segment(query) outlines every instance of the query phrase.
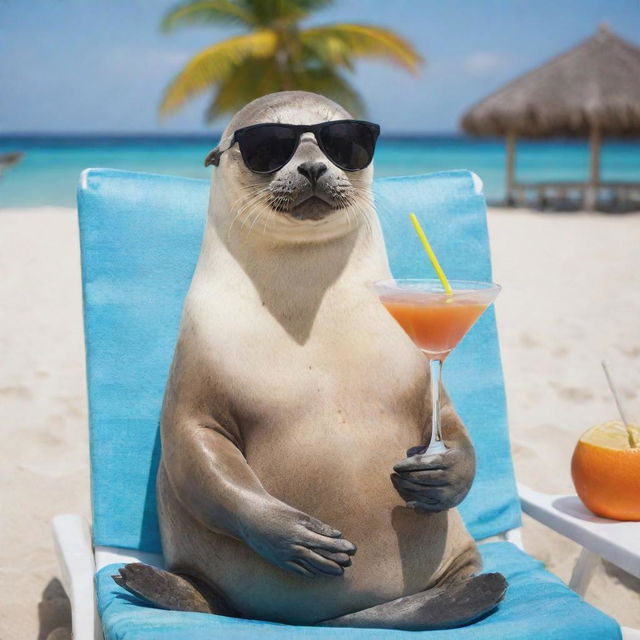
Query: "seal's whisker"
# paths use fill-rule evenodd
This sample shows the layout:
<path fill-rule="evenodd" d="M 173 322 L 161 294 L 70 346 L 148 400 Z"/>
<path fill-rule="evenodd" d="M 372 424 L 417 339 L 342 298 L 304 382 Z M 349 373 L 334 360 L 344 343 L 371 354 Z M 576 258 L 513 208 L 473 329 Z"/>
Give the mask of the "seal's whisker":
<path fill-rule="evenodd" d="M 275 210 L 279 212 L 285 212 L 291 210 L 291 198 L 290 194 L 280 193 L 282 194 L 272 194 L 269 198 L 269 203 L 271 207 Z"/>
<path fill-rule="evenodd" d="M 242 221 L 242 225 L 249 233 L 252 230 L 256 220 L 265 212 L 264 201 L 260 202 L 260 199 L 256 199 L 251 208 L 247 213 L 247 214 Z"/>
<path fill-rule="evenodd" d="M 346 209 L 345 210 L 345 215 L 347 219 L 347 220 L 348 228 L 347 226 L 348 231 L 346 232 L 350 232 L 351 228 L 351 218 L 350 213 L 348 208 Z"/>
<path fill-rule="evenodd" d="M 370 238 L 372 236 L 373 232 L 370 222 L 369 217 L 366 213 L 366 211 L 362 208 L 361 203 L 354 202 L 353 207 L 354 214 L 356 218 L 358 218 L 364 222 L 364 225 Z"/>
<path fill-rule="evenodd" d="M 264 197 L 265 190 L 254 199 L 254 206 L 253 206 L 243 221 L 243 226 L 251 232 L 259 218 L 267 213 L 268 199 Z"/>
<path fill-rule="evenodd" d="M 238 208 L 231 221 L 227 234 L 227 238 L 229 238 L 233 226 L 237 219 L 239 219 L 248 208 L 253 204 L 254 204 L 257 198 L 253 197 L 248 197 Z"/>
<path fill-rule="evenodd" d="M 269 222 L 270 218 L 268 215 L 264 215 L 263 232 L 266 236 L 267 232 L 267 223 Z"/>
<path fill-rule="evenodd" d="M 360 204 L 360 212 L 362 216 L 365 220 L 371 238 L 374 234 L 373 223 L 373 216 L 375 216 L 375 209 L 372 202 L 369 194 L 367 194 L 367 199 L 366 197 L 365 202 Z"/>
<path fill-rule="evenodd" d="M 229 238 L 233 227 L 236 221 L 242 214 L 249 205 L 252 199 L 249 199 L 249 202 L 245 203 L 243 206 L 239 207 L 235 214 L 234 214 L 228 229 L 227 234 L 227 239 Z"/>
<path fill-rule="evenodd" d="M 263 193 L 266 189 L 262 189 L 242 200 L 230 224 L 227 235 L 229 237 L 233 226 L 236 220 L 242 216 L 256 205 L 261 202 Z M 241 226 L 245 226 L 244 222 Z"/>
<path fill-rule="evenodd" d="M 359 217 L 363 218 L 368 231 L 369 235 L 373 235 L 373 229 L 371 215 L 376 213 L 376 209 L 370 190 L 359 187 L 354 185 L 353 190 L 357 196 L 359 196 L 358 200 L 354 201 L 354 210 Z"/>
<path fill-rule="evenodd" d="M 266 208 L 260 208 L 262 209 L 258 209 L 256 215 L 255 215 L 249 228 L 249 232 L 251 232 L 260 218 L 264 216 L 266 212 Z"/>

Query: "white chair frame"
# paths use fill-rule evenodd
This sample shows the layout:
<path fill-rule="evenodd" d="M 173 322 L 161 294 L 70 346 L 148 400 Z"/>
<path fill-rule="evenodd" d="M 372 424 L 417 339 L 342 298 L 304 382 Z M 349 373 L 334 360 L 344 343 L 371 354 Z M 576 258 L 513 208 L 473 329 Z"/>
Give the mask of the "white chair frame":
<path fill-rule="evenodd" d="M 594 570 L 602 557 L 640 579 L 640 555 L 637 550 L 637 541 L 640 537 L 640 523 L 616 522 L 596 517 L 586 510 L 575 496 L 558 496 L 540 493 L 520 484 L 518 488 L 523 511 L 539 522 L 575 541 L 583 547 L 574 567 L 568 586 L 581 596 L 585 595 Z M 71 603 L 73 638 L 77 640 L 103 640 L 102 629 L 96 606 L 95 574 L 103 567 L 113 563 L 142 562 L 163 567 L 162 555 L 141 552 L 136 550 L 111 547 L 92 546 L 89 524 L 81 515 L 57 515 L 51 522 L 62 583 Z M 523 550 L 521 528 L 516 528 L 490 540 L 503 539 Z M 640 630 L 622 627 L 622 640 L 640 640 Z"/>

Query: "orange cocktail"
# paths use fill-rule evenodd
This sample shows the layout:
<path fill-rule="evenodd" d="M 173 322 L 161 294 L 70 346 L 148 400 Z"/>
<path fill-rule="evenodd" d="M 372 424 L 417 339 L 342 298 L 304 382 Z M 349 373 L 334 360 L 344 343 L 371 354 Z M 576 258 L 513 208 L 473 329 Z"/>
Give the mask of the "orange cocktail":
<path fill-rule="evenodd" d="M 374 288 L 385 307 L 414 342 L 425 354 L 429 360 L 433 409 L 432 420 L 432 435 L 427 453 L 435 453 L 447 450 L 442 439 L 440 420 L 440 395 L 442 363 L 492 302 L 500 291 L 499 285 L 486 282 L 460 281 L 447 281 L 452 289 L 447 293 L 439 280 L 397 280 L 376 281 Z"/>
<path fill-rule="evenodd" d="M 442 361 L 458 343 L 484 311 L 488 305 L 465 302 L 449 301 L 444 298 L 429 305 L 407 301 L 388 299 L 381 299 L 386 308 L 419 348 L 429 355 L 440 356 Z"/>

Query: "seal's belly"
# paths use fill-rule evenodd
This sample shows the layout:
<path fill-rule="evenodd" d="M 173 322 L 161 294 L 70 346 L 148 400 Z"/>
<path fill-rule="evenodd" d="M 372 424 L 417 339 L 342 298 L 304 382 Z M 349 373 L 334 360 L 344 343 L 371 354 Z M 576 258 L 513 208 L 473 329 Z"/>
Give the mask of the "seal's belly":
<path fill-rule="evenodd" d="M 389 476 L 395 463 L 404 457 L 406 449 L 420 441 L 418 424 L 376 419 L 376 415 L 361 415 L 358 423 L 349 422 L 348 416 L 336 427 L 334 420 L 312 414 L 297 422 L 296 435 L 275 429 L 264 439 L 253 436 L 245 453 L 249 463 L 270 494 L 338 529 L 359 549 L 342 577 L 303 578 L 274 567 L 241 542 L 202 529 L 199 544 L 190 543 L 184 549 L 184 554 L 192 557 L 194 547 L 209 550 L 198 562 L 198 568 L 245 617 L 301 624 L 317 622 L 423 590 L 438 580 L 455 560 L 473 546 L 456 510 L 437 514 L 420 514 L 408 508 L 392 486 Z M 169 517 L 173 524 L 184 517 L 184 528 L 192 536 L 195 525 L 187 514 Z M 174 558 L 180 566 L 179 551 Z"/>

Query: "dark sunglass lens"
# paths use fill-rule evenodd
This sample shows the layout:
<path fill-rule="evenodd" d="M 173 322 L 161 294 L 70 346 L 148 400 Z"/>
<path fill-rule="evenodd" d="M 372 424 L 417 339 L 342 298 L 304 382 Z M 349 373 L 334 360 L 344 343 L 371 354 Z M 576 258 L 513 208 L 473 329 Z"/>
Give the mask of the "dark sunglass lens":
<path fill-rule="evenodd" d="M 352 122 L 338 122 L 334 124 L 330 123 L 323 127 L 320 134 L 323 147 L 326 153 L 335 164 L 344 169 L 354 171 L 363 169 L 370 164 L 374 153 L 377 134 L 372 127 L 364 123 Z"/>
<path fill-rule="evenodd" d="M 285 165 L 294 154 L 297 142 L 297 136 L 296 132 L 287 127 L 272 125 L 255 127 L 245 131 L 240 135 L 238 140 L 243 159 L 248 168 L 254 172 L 267 173 L 276 171 Z"/>

